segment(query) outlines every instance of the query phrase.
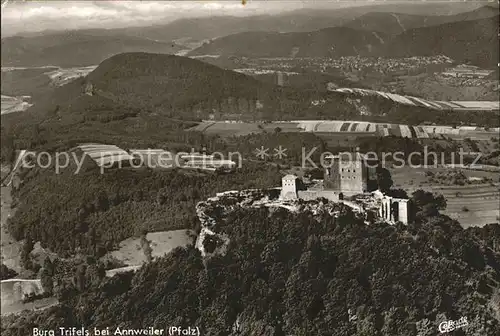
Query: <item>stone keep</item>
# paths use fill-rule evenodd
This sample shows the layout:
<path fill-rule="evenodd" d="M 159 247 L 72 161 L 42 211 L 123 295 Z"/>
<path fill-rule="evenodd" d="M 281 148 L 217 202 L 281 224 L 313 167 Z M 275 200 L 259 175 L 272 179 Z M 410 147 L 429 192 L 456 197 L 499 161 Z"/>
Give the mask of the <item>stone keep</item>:
<path fill-rule="evenodd" d="M 282 183 L 281 198 L 287 200 L 293 199 L 297 199 L 298 197 L 298 177 L 295 175 L 290 174 L 285 176 L 282 179 Z"/>
<path fill-rule="evenodd" d="M 338 191 L 348 195 L 360 194 L 365 192 L 370 191 L 373 182 L 376 178 L 375 174 L 377 162 L 369 159 L 361 153 L 345 153 L 342 155 L 336 155 L 327 157 L 329 167 L 326 169 L 324 183 L 325 189 Z"/>

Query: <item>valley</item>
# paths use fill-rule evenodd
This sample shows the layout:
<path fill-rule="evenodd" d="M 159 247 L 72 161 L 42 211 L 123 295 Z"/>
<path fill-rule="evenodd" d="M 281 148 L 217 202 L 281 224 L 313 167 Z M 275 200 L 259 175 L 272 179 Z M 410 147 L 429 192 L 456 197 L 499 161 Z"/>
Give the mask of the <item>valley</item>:
<path fill-rule="evenodd" d="M 1 114 L 23 111 L 27 109 L 37 101 L 43 100 L 50 93 L 52 89 L 66 84 L 74 80 L 85 76 L 97 67 L 96 66 L 69 68 L 60 68 L 56 66 L 43 66 L 39 67 L 2 67 L 1 72 L 1 83 L 2 101 Z"/>
<path fill-rule="evenodd" d="M 2 95 L 1 98 L 1 114 L 5 114 L 9 113 L 20 112 L 24 111 L 33 105 L 28 102 L 30 98 L 29 96 L 14 97 Z"/>

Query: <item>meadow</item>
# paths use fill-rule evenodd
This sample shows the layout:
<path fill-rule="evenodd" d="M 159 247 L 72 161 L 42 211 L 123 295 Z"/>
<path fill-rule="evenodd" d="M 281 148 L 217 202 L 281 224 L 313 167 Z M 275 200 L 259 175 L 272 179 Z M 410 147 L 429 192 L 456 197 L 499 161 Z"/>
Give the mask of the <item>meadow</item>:
<path fill-rule="evenodd" d="M 151 255 L 152 259 L 164 256 L 177 247 L 189 245 L 192 241 L 188 230 L 174 230 L 170 231 L 152 232 L 147 234 L 146 238 L 149 242 L 151 249 Z M 120 242 L 119 249 L 109 252 L 107 256 L 112 258 L 128 266 L 134 266 L 141 265 L 147 261 L 145 254 L 141 245 L 141 239 L 137 237 L 131 237 Z M 111 272 L 112 270 L 107 271 Z"/>
<path fill-rule="evenodd" d="M 454 219 L 458 220 L 464 228 L 471 226 L 483 226 L 490 223 L 500 223 L 500 193 L 498 180 L 499 176 L 498 172 L 475 171 L 463 169 L 463 171 L 469 179 L 477 180 L 485 178 L 492 180 L 492 182 L 468 184 L 462 185 L 441 185 L 429 182 L 425 172 L 450 172 L 449 168 L 417 168 L 403 167 L 405 168 L 390 169 L 395 188 L 404 188 L 409 194 L 417 189 L 421 189 L 441 194 L 446 198 L 447 206 L 443 213 Z"/>

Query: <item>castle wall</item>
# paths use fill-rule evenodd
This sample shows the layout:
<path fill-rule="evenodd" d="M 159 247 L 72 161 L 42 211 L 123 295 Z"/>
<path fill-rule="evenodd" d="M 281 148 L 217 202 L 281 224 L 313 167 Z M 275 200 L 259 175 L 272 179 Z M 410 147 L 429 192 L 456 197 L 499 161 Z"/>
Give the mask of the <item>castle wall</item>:
<path fill-rule="evenodd" d="M 339 200 L 339 192 L 337 192 L 329 190 L 317 190 L 319 191 L 311 190 L 300 190 L 302 191 L 298 191 L 298 198 L 301 199 L 308 201 L 317 199 L 318 198 L 325 198 L 331 201 L 338 202 Z"/>
<path fill-rule="evenodd" d="M 398 220 L 407 225 L 409 221 L 409 215 L 408 202 L 406 201 L 399 201 L 398 204 L 399 216 Z"/>
<path fill-rule="evenodd" d="M 408 200 L 404 199 L 399 199 L 386 196 L 381 200 L 381 204 L 379 210 L 379 216 L 388 222 L 393 223 L 397 222 L 401 222 L 406 225 L 409 223 L 409 217 Z"/>

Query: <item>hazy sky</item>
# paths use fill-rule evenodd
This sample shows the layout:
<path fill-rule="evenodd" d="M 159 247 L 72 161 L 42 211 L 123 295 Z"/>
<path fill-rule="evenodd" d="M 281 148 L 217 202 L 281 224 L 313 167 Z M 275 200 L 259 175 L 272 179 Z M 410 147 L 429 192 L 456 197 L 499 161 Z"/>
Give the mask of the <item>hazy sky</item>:
<path fill-rule="evenodd" d="M 181 17 L 192 16 L 217 15 L 250 15 L 272 13 L 283 10 L 283 7 L 290 10 L 314 6 L 314 1 L 247 1 L 246 5 L 242 5 L 241 0 L 205 1 L 119 1 L 115 0 L 101 1 L 56 1 L 11 1 L 2 4 L 2 35 L 8 35 L 24 31 L 36 31 L 48 29 L 64 29 L 100 27 L 121 27 L 131 25 L 141 25 L 159 22 L 167 22 Z"/>
<path fill-rule="evenodd" d="M 284 11 L 305 8 L 342 7 L 365 4 L 374 4 L 374 2 L 366 0 L 354 0 L 341 2 L 325 0 L 263 0 L 259 1 L 247 0 L 246 5 L 242 5 L 241 0 L 236 0 L 160 1 L 127 1 L 109 0 L 101 1 L 25 0 L 10 1 L 2 0 L 1 22 L 2 26 L 2 36 L 10 35 L 30 31 L 38 31 L 50 29 L 105 28 L 145 25 L 151 23 L 168 22 L 178 18 L 190 16 L 219 15 L 244 15 L 271 14 Z"/>

